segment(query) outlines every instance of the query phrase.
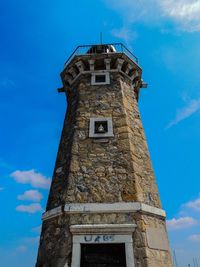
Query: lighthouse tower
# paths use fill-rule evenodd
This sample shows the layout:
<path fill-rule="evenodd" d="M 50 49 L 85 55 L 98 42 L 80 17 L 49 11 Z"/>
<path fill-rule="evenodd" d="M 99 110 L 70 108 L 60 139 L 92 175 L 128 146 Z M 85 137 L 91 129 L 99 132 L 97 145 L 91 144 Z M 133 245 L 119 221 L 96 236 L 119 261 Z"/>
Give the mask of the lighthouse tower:
<path fill-rule="evenodd" d="M 153 170 L 138 108 L 139 89 L 146 86 L 142 80 L 142 71 L 135 56 L 121 44 L 105 44 L 99 45 L 79 46 L 68 60 L 61 75 L 63 86 L 59 91 L 65 93 L 67 100 L 67 109 L 50 191 L 46 211 L 43 215 L 43 223 L 36 267 L 172 267 L 166 228 L 165 213 L 162 209 Z"/>

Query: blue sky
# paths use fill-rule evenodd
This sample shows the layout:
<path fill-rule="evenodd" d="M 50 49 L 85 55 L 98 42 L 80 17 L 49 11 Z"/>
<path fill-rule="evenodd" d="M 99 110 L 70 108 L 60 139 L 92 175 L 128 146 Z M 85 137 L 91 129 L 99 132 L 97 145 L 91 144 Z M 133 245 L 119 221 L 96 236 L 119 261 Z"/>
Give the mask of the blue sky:
<path fill-rule="evenodd" d="M 45 207 L 51 177 L 54 165 L 66 107 L 65 97 L 55 90 L 62 85 L 59 75 L 67 58 L 78 44 L 98 43 L 100 32 L 103 32 L 103 42 L 123 42 L 138 58 L 143 70 L 143 78 L 149 85 L 148 89 L 141 90 L 139 105 L 164 209 L 167 211 L 168 225 L 171 246 L 176 252 L 179 266 L 183 267 L 192 262 L 194 257 L 200 258 L 200 190 L 199 168 L 200 134 L 200 74 L 200 0 L 194 0 L 139 0 L 113 0 L 39 1 L 12 0 L 0 2 L 0 32 L 1 36 L 0 49 L 0 122 L 1 126 L 0 153 L 0 198 L 1 204 L 0 227 L 0 243 L 1 267 L 33 267 L 35 263 L 41 222 L 41 215 Z"/>

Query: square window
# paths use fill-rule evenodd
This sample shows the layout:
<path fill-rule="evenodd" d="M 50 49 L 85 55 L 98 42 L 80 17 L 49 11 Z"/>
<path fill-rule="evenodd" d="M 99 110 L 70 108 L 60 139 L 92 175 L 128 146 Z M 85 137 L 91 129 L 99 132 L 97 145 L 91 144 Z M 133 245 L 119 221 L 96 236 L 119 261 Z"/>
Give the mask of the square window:
<path fill-rule="evenodd" d="M 102 75 L 95 75 L 95 82 L 98 83 L 105 83 L 106 81 L 106 75 L 104 74 Z"/>
<path fill-rule="evenodd" d="M 110 84 L 110 73 L 108 72 L 95 72 L 97 73 L 92 73 L 91 80 L 91 85 L 103 85 Z"/>
<path fill-rule="evenodd" d="M 113 137 L 113 131 L 112 118 L 90 118 L 89 133 L 89 137 L 98 138 Z"/>

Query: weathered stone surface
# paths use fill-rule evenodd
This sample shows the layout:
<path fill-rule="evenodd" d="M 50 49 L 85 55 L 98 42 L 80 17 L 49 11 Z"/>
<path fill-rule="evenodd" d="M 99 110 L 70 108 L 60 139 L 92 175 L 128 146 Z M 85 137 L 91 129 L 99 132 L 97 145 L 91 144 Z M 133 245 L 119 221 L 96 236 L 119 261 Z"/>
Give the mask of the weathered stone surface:
<path fill-rule="evenodd" d="M 91 74 L 83 74 L 69 87 L 65 84 L 67 93 L 68 107 L 57 157 L 51 188 L 47 205 L 47 210 L 62 206 L 66 203 L 95 203 L 140 202 L 160 208 L 161 204 L 150 158 L 138 108 L 138 95 L 126 75 L 120 72 L 110 72 L 111 85 L 91 86 Z M 48 220 L 43 223 L 38 256 L 37 267 L 71 267 L 72 251 L 72 236 L 70 232 L 70 225 L 95 224 L 136 224 L 137 228 L 133 234 L 133 247 L 136 267 L 172 267 L 169 250 L 154 249 L 149 247 L 147 237 L 147 229 L 165 228 L 165 220 L 159 217 L 135 213 L 90 214 L 86 212 L 85 214 L 63 214 Z M 114 136 L 104 139 L 89 138 L 89 120 L 94 117 L 100 117 L 112 118 Z M 88 68 L 86 63 L 83 68 Z M 77 72 L 77 67 L 73 66 Z M 83 69 L 81 66 L 81 74 Z"/>

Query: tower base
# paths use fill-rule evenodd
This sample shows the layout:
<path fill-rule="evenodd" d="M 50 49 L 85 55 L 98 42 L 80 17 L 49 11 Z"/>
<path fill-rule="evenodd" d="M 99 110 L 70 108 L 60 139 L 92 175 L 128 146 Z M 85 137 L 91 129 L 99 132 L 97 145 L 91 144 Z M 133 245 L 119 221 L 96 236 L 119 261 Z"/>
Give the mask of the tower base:
<path fill-rule="evenodd" d="M 78 204 L 69 204 L 65 205 L 64 209 L 60 208 L 48 211 L 43 217 L 44 220 L 37 263 L 35 267 L 99 267 L 103 266 L 116 267 L 172 267 L 171 259 L 165 225 L 165 214 L 163 210 L 139 203 L 126 203 L 103 204 L 92 203 Z"/>

